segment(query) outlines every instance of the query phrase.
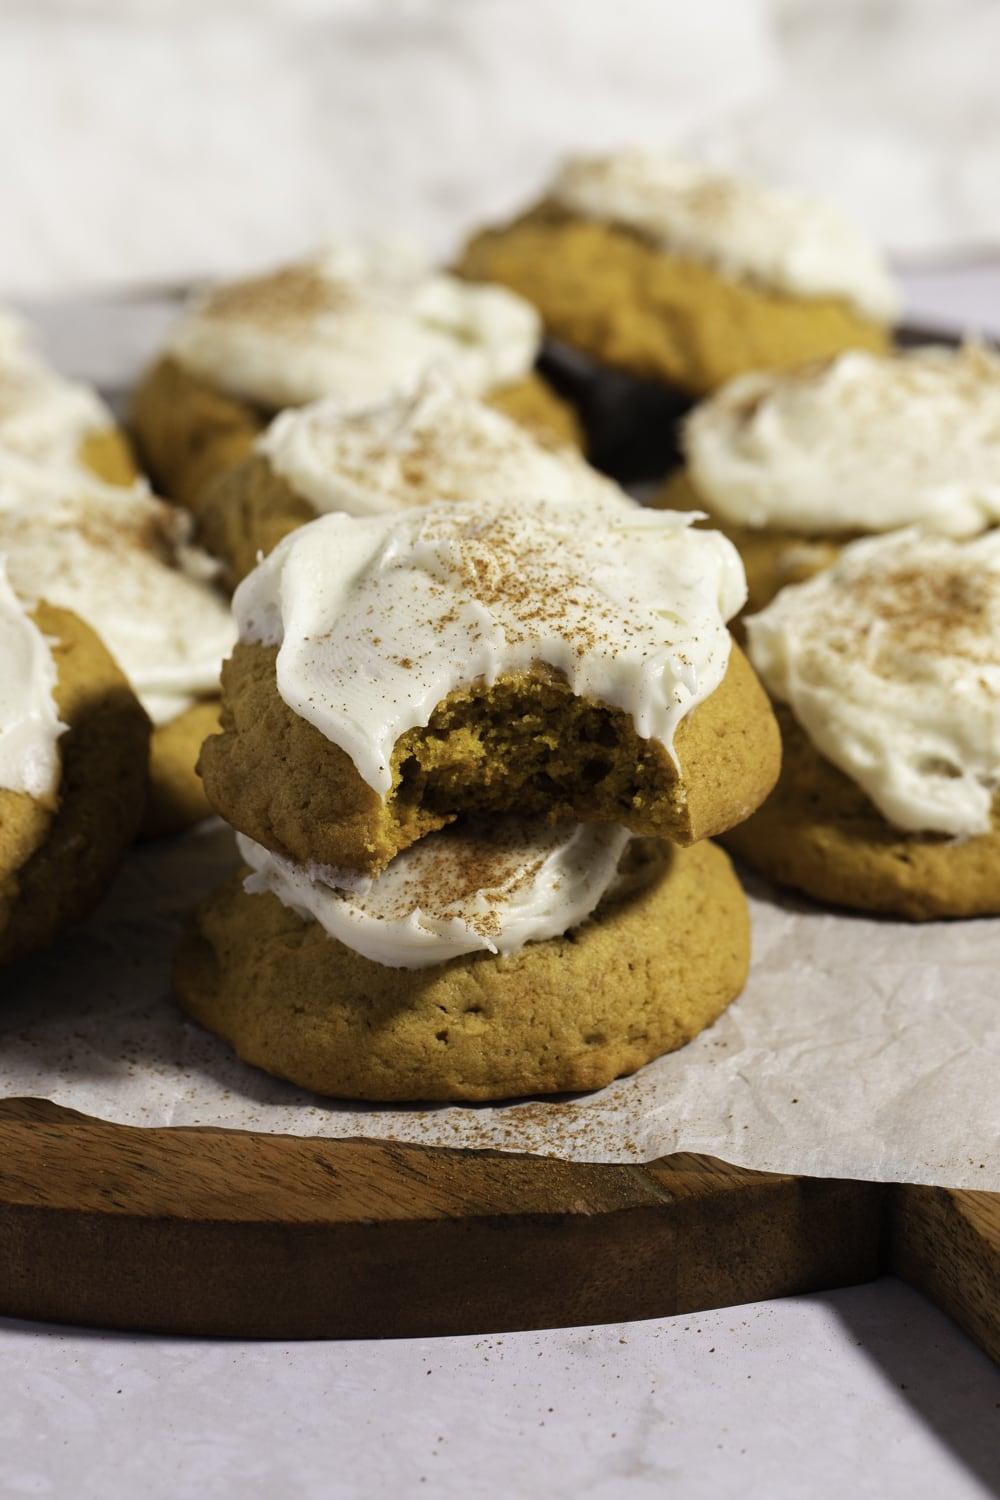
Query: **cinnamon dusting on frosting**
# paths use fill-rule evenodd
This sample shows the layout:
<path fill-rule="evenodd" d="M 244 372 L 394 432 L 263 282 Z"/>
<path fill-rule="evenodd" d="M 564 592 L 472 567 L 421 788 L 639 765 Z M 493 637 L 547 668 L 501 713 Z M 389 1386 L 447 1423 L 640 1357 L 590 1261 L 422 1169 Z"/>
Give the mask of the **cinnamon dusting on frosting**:
<path fill-rule="evenodd" d="M 279 646 L 276 687 L 287 704 L 351 756 L 361 776 L 382 795 L 390 788 L 392 748 L 407 730 L 428 723 L 437 705 L 456 689 L 539 668 L 561 674 L 574 694 L 629 714 L 638 735 L 671 746 L 677 723 L 722 682 L 731 646 L 725 623 L 745 599 L 745 582 L 736 551 L 720 534 L 693 530 L 690 516 L 646 510 L 623 503 L 568 506 L 511 497 L 502 511 L 485 503 L 440 504 L 358 520 L 338 514 L 325 516 L 287 537 L 239 587 L 234 602 L 242 640 Z"/>
<path fill-rule="evenodd" d="M 786 702 L 819 751 L 860 785 L 889 822 L 908 831 L 964 835 L 983 833 L 990 827 L 993 795 L 1000 782 L 1000 530 L 965 542 L 908 530 L 847 545 L 834 565 L 806 583 L 784 588 L 764 611 L 747 621 L 749 656 L 774 696 Z"/>
<path fill-rule="evenodd" d="M 5 555 L 11 581 L 22 596 L 72 610 L 95 629 L 118 660 L 154 722 L 167 722 L 199 699 L 216 693 L 221 662 L 233 643 L 235 628 L 223 598 L 210 586 L 216 568 L 209 556 L 190 545 L 190 517 L 152 496 L 142 483 L 131 487 L 105 485 L 82 470 L 48 469 L 0 452 L 0 555 Z"/>
<path fill-rule="evenodd" d="M 307 262 L 279 268 L 259 276 L 221 284 L 210 291 L 200 310 L 204 318 L 279 325 L 299 321 L 306 323 L 315 315 L 344 307 L 350 299 L 349 285 L 322 274 L 318 267 Z"/>
<path fill-rule="evenodd" d="M 445 368 L 464 389 L 484 391 L 522 380 L 533 367 L 542 335 L 538 315 L 529 304 L 503 288 L 465 283 L 386 246 L 331 245 L 318 255 L 262 275 L 215 287 L 193 299 L 168 337 L 168 352 L 185 370 L 219 389 L 266 409 L 278 410 L 337 394 L 348 403 L 379 401 L 408 388 L 432 369 Z"/>
<path fill-rule="evenodd" d="M 800 296 L 843 299 L 877 322 L 891 322 L 898 310 L 898 298 L 881 255 L 830 203 L 733 178 L 706 164 L 648 150 L 632 149 L 606 155 L 575 157 L 565 163 L 549 189 L 549 200 L 564 212 L 624 228 L 667 252 L 713 265 L 725 274 L 745 277 L 767 287 Z"/>
<path fill-rule="evenodd" d="M 630 503 L 612 482 L 594 471 L 575 450 L 546 448 L 523 427 L 436 372 L 399 397 L 363 407 L 333 398 L 281 414 L 257 443 L 273 470 L 320 513 L 337 510 L 361 516 L 440 501 L 491 500 L 501 507 L 512 494 L 577 504 L 588 498 Z"/>
<path fill-rule="evenodd" d="M 404 851 L 377 877 L 362 877 L 319 866 L 298 866 L 240 835 L 237 844 L 252 871 L 244 886 L 250 894 L 269 890 L 288 907 L 321 923 L 333 937 L 371 960 L 395 967 L 420 968 L 476 951 L 515 954 L 527 943 L 560 937 L 587 918 L 619 879 L 619 865 L 630 842 L 628 832 L 617 826 L 567 823 L 540 826 L 509 817 L 476 824 L 464 823 L 430 834 Z"/>
<path fill-rule="evenodd" d="M 971 535 L 1000 520 L 1000 355 L 982 345 L 968 344 L 959 349 L 932 346 L 880 356 L 858 350 L 786 371 L 749 373 L 734 380 L 694 410 L 684 427 L 684 447 L 692 483 L 714 515 L 735 525 L 781 530 L 807 536 L 881 532 L 915 523 L 944 535 Z"/>
<path fill-rule="evenodd" d="M 535 879 L 544 861 L 544 853 L 525 854 L 525 830 L 498 819 L 487 828 L 446 829 L 412 847 L 406 859 L 406 872 L 381 899 L 361 902 L 370 915 L 381 922 L 401 919 L 417 909 L 436 918 L 456 918 L 482 936 L 497 938 L 501 934 L 503 908 Z"/>

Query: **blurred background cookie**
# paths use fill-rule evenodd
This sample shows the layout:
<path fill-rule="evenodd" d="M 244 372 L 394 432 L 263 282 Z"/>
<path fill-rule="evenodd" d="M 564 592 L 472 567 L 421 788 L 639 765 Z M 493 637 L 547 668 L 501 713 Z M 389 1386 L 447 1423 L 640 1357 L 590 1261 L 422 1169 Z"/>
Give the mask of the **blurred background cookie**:
<path fill-rule="evenodd" d="M 10 580 L 22 598 L 44 599 L 85 619 L 113 654 L 153 721 L 151 831 L 165 833 L 209 814 L 194 768 L 201 739 L 216 721 L 206 703 L 217 702 L 220 665 L 236 635 L 224 597 L 213 585 L 214 562 L 189 543 L 190 518 L 152 496 L 143 485 L 109 486 L 78 468 L 37 465 L 0 450 L 0 553 L 6 556 Z"/>
<path fill-rule="evenodd" d="M 574 506 L 596 499 L 623 501 L 622 491 L 586 463 L 577 449 L 564 445 L 555 449 L 521 424 L 439 374 L 425 376 L 414 389 L 374 404 L 354 405 L 335 397 L 281 413 L 255 442 L 252 457 L 207 486 L 198 509 L 198 535 L 209 551 L 224 562 L 229 582 L 236 583 L 287 534 L 318 515 L 334 511 L 359 517 L 449 500 L 481 500 L 501 515 L 511 496 L 523 495 Z"/>
<path fill-rule="evenodd" d="M 79 464 L 107 483 L 130 485 L 139 476 L 128 440 L 117 425 L 111 410 L 90 385 L 67 379 L 46 363 L 35 347 L 27 324 L 7 311 L 0 308 L 0 447 L 41 464 Z"/>
<path fill-rule="evenodd" d="M 688 398 L 703 395 L 745 370 L 779 368 L 856 347 L 884 351 L 900 304 L 882 256 L 832 205 L 803 196 L 776 191 L 665 152 L 633 149 L 603 156 L 570 158 L 553 178 L 540 202 L 506 225 L 474 235 L 458 262 L 463 274 L 506 284 L 538 307 L 547 332 L 575 353 L 641 381 L 659 383 Z"/>
<path fill-rule="evenodd" d="M 207 482 L 247 458 L 254 439 L 276 412 L 330 395 L 365 404 L 382 400 L 409 388 L 433 367 L 445 371 L 457 385 L 485 398 L 552 442 L 574 441 L 578 433 L 574 414 L 534 372 L 542 335 L 536 312 L 524 300 L 497 286 L 471 285 L 432 269 L 416 255 L 384 246 L 333 246 L 316 256 L 246 280 L 225 282 L 195 298 L 170 332 L 164 354 L 145 375 L 134 394 L 131 418 L 143 461 L 160 490 L 197 511 Z"/>
<path fill-rule="evenodd" d="M 684 463 L 653 501 L 655 505 L 701 510 L 736 543 L 746 566 L 750 609 L 761 609 L 785 583 L 801 581 L 833 561 L 846 540 L 914 524 L 942 536 L 969 536 L 995 525 L 1000 515 L 1000 356 L 984 345 L 968 343 L 960 348 L 926 347 L 879 356 L 859 351 L 785 372 L 758 372 L 738 378 L 695 408 L 682 426 Z"/>

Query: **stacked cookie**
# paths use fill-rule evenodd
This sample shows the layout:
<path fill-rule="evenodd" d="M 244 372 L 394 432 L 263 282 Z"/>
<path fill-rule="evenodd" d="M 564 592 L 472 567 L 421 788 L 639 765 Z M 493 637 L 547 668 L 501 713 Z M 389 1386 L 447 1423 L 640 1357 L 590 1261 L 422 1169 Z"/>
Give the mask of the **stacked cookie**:
<path fill-rule="evenodd" d="M 462 389 L 479 396 L 554 442 L 574 441 L 578 431 L 573 413 L 533 371 L 542 337 L 539 316 L 525 300 L 500 287 L 467 284 L 398 249 L 339 245 L 311 258 L 247 279 L 223 284 L 195 298 L 170 335 L 165 352 L 140 383 L 133 401 L 133 426 L 147 470 L 163 493 L 198 511 L 207 483 L 245 460 L 262 428 L 280 411 L 326 397 L 371 404 L 406 390 L 433 368 L 444 372 Z"/>
<path fill-rule="evenodd" d="M 240 586 L 233 601 L 240 640 L 224 671 L 222 733 L 206 741 L 200 764 L 209 800 L 237 830 L 248 870 L 204 904 L 177 960 L 177 989 L 184 1007 L 252 1062 L 317 1091 L 369 1099 L 482 1099 L 595 1087 L 684 1042 L 712 1020 L 742 988 L 749 953 L 746 903 L 723 854 L 706 840 L 740 822 L 762 801 L 778 772 L 778 734 L 764 694 L 725 626 L 744 601 L 743 573 L 731 543 L 675 514 L 644 511 L 594 478 L 594 491 L 552 497 L 529 486 L 506 496 L 434 498 L 432 474 L 425 503 L 374 515 L 325 514 L 284 538 Z"/>

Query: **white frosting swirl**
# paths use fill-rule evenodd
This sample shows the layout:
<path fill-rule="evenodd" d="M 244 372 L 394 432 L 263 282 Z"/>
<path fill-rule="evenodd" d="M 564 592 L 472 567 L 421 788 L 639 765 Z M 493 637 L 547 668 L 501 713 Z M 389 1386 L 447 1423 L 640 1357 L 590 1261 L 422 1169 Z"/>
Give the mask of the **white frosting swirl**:
<path fill-rule="evenodd" d="M 241 584 L 233 600 L 241 641 L 279 646 L 276 683 L 281 699 L 351 757 L 361 777 L 382 796 L 392 787 L 392 748 L 408 729 L 427 724 L 435 708 L 451 691 L 545 664 L 563 674 L 574 692 L 630 714 L 638 734 L 670 746 L 678 722 L 720 684 L 729 662 L 730 638 L 725 623 L 746 600 L 745 576 L 736 549 L 718 533 L 691 529 L 692 515 L 594 503 L 576 507 L 510 500 L 504 509 L 466 501 L 359 519 L 337 514 L 322 517 L 288 536 Z"/>
<path fill-rule="evenodd" d="M 114 427 L 113 415 L 95 391 L 86 385 L 66 379 L 47 365 L 33 347 L 27 330 L 18 318 L 0 311 L 0 446 L 24 457 L 41 461 L 76 462 L 81 444 L 91 432 Z"/>
<path fill-rule="evenodd" d="M 898 296 L 882 256 L 832 204 L 787 192 L 781 192 L 724 175 L 712 167 L 652 151 L 631 148 L 609 156 L 571 158 L 557 175 L 548 196 L 572 214 L 632 228 L 666 252 L 701 261 L 734 278 L 747 277 L 773 289 L 808 298 L 839 297 L 876 322 L 891 322 L 899 312 Z"/>
<path fill-rule="evenodd" d="M 103 484 L 79 470 L 39 467 L 0 452 L 0 553 L 5 553 L 11 582 L 21 596 L 72 610 L 93 627 L 118 661 L 154 722 L 167 722 L 202 697 L 216 694 L 222 661 L 235 640 L 235 627 L 224 599 L 209 585 L 215 564 L 187 542 L 191 521 L 181 512 L 153 498 L 141 484 L 131 488 Z"/>
<path fill-rule="evenodd" d="M 57 740 L 67 727 L 60 723 L 54 697 L 57 673 L 49 644 L 11 588 L 0 547 L 0 771 L 0 788 L 30 796 L 36 800 L 47 800 L 55 794 L 61 774 Z"/>
<path fill-rule="evenodd" d="M 444 369 L 461 387 L 478 393 L 523 379 L 534 365 L 541 339 L 541 323 L 535 310 L 521 298 L 501 287 L 469 284 L 381 245 L 364 249 L 336 246 L 313 258 L 246 281 L 224 284 L 196 299 L 171 333 L 167 349 L 189 371 L 219 389 L 274 410 L 334 394 L 349 402 L 373 403 L 411 385 L 432 368 Z"/>
<path fill-rule="evenodd" d="M 755 372 L 733 380 L 692 412 L 684 427 L 685 456 L 694 487 L 716 515 L 732 524 L 818 535 L 849 531 L 882 532 L 913 523 L 952 536 L 972 535 L 1000 520 L 1000 356 L 980 346 L 968 345 L 959 350 L 932 347 L 880 357 L 862 351 L 846 353 L 829 362 L 786 372 Z"/>
<path fill-rule="evenodd" d="M 256 444 L 274 471 L 319 513 L 341 511 L 356 517 L 409 508 L 436 500 L 476 499 L 502 506 L 511 493 L 571 504 L 592 499 L 626 500 L 619 488 L 590 467 L 574 449 L 547 449 L 522 426 L 435 374 L 410 391 L 372 406 L 350 406 L 336 396 L 277 416 Z"/>
<path fill-rule="evenodd" d="M 955 541 L 912 529 L 848 544 L 834 565 L 810 581 L 784 588 L 764 611 L 746 621 L 749 655 L 773 696 L 785 702 L 821 754 L 854 780 L 891 824 L 908 831 L 974 836 L 990 829 L 993 794 L 1000 781 L 1000 530 L 969 541 Z"/>
<path fill-rule="evenodd" d="M 454 828 L 431 834 L 403 852 L 377 877 L 364 877 L 319 867 L 298 866 L 238 834 L 240 853 L 254 873 L 244 881 L 247 893 L 273 892 L 284 906 L 320 923 L 331 936 L 368 959 L 389 967 L 416 969 L 439 964 L 468 953 L 514 954 L 528 944 L 558 937 L 590 916 L 616 877 L 619 861 L 629 840 L 629 832 L 614 825 L 565 824 L 531 829 L 512 820 L 494 820 L 487 831 Z"/>

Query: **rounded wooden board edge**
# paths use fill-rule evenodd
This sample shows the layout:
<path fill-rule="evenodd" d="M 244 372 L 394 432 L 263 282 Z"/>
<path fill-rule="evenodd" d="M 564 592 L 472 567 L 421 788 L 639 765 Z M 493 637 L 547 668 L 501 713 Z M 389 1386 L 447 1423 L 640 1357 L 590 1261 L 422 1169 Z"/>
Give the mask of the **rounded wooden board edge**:
<path fill-rule="evenodd" d="M 938 1301 L 986 1348 L 998 1348 L 1000 1233 L 991 1238 L 1000 1197 L 747 1171 L 704 1157 L 677 1155 L 643 1166 L 567 1162 L 552 1158 L 352 1140 L 330 1140 L 203 1128 L 140 1129 L 96 1120 L 42 1100 L 0 1100 L 0 1314 L 120 1329 L 269 1338 L 416 1336 L 490 1332 L 662 1316 L 847 1285 L 899 1268 Z M 933 1248 L 940 1235 L 949 1249 L 939 1261 Z"/>

